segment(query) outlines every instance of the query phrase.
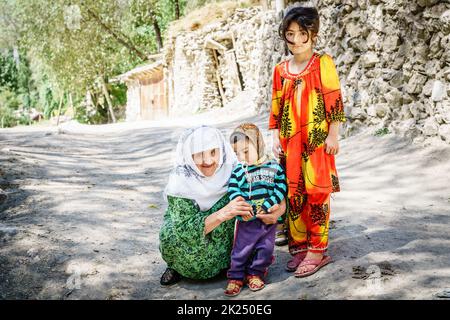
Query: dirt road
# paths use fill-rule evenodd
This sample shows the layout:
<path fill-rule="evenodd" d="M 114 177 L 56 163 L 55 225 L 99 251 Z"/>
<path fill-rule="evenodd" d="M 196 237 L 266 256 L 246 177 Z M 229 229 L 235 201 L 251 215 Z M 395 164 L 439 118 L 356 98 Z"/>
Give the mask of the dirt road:
<path fill-rule="evenodd" d="M 8 197 L 0 207 L 0 299 L 221 299 L 226 280 L 223 276 L 207 281 L 185 280 L 169 288 L 159 286 L 159 278 L 165 267 L 158 250 L 158 234 L 165 206 L 162 194 L 171 165 L 171 155 L 181 128 L 167 126 L 137 127 L 120 125 L 103 127 L 94 134 L 80 128 L 58 132 L 54 127 L 9 129 L 0 131 L 0 188 L 4 189 Z M 450 286 L 450 147 L 444 145 L 414 146 L 410 142 L 391 135 L 377 137 L 369 132 L 341 140 L 341 153 L 337 158 L 342 190 L 332 201 L 332 210 L 329 253 L 336 261 L 309 278 L 297 279 L 283 269 L 289 257 L 286 247 L 276 248 L 276 263 L 271 267 L 267 288 L 255 294 L 245 289 L 238 298 L 254 299 L 434 299 L 436 294 Z M 226 133 L 239 122 L 232 121 L 219 125 Z M 263 125 L 266 117 L 246 118 Z"/>

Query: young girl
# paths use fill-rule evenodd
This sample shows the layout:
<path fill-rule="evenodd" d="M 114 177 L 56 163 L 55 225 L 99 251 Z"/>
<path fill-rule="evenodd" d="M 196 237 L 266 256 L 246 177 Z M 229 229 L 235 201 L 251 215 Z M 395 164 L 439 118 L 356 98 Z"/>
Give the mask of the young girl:
<path fill-rule="evenodd" d="M 304 7 L 294 7 L 287 12 L 279 28 L 279 32 L 292 56 L 274 67 L 272 105 L 268 128 L 273 130 L 273 149 L 275 155 L 279 157 L 286 171 L 288 186 L 288 199 L 289 203 L 288 226 L 289 250 L 293 257 L 287 264 L 287 271 L 295 271 L 295 276 L 304 277 L 312 274 L 331 261 L 330 257 L 325 254 L 328 244 L 328 231 L 330 208 L 329 202 L 331 193 L 340 191 L 334 156 L 339 152 L 338 135 L 339 123 L 345 121 L 339 79 L 332 58 L 327 54 L 320 55 L 312 50 L 319 31 L 319 16 L 316 8 Z"/>

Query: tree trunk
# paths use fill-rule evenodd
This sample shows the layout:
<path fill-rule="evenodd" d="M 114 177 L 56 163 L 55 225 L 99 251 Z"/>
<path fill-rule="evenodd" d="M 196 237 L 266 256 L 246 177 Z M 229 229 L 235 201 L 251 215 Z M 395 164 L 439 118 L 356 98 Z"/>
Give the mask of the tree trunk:
<path fill-rule="evenodd" d="M 64 92 L 61 96 L 58 108 L 57 122 L 57 126 L 59 126 L 60 118 L 61 111 L 64 98 Z"/>
<path fill-rule="evenodd" d="M 175 18 L 176 20 L 180 19 L 180 9 L 179 2 L 178 0 L 174 0 L 175 10 Z"/>
<path fill-rule="evenodd" d="M 76 119 L 77 110 L 75 108 L 74 103 L 73 105 L 72 93 L 69 93 L 69 105 L 70 107 L 73 112 L 73 117 Z"/>
<path fill-rule="evenodd" d="M 153 26 L 156 36 L 157 43 L 158 47 L 158 52 L 161 52 L 163 45 L 162 39 L 161 32 L 155 13 L 154 14 L 153 10 L 150 10 L 150 16 L 151 22 Z"/>
<path fill-rule="evenodd" d="M 114 39 L 134 53 L 138 56 L 144 61 L 148 59 L 147 58 L 145 54 L 136 48 L 126 36 L 122 34 L 120 35 L 105 24 L 101 19 L 94 11 L 87 7 L 87 11 L 90 16 L 107 32 L 111 35 L 112 35 Z"/>
<path fill-rule="evenodd" d="M 284 10 L 286 6 L 285 4 L 285 0 L 276 0 L 275 3 L 275 9 L 277 14 L 281 16 L 282 19 L 283 17 L 283 10 Z"/>
<path fill-rule="evenodd" d="M 111 100 L 107 89 L 106 84 L 103 77 L 101 79 L 102 90 L 105 97 L 107 101 L 109 113 L 112 119 L 113 123 L 116 123 L 116 119 L 113 110 L 112 102 Z"/>

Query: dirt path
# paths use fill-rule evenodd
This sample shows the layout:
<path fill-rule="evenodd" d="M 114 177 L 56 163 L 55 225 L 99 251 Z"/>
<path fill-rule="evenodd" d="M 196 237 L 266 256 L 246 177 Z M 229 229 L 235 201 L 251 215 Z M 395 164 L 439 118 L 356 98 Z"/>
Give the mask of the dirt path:
<path fill-rule="evenodd" d="M 165 207 L 162 194 L 170 167 L 171 153 L 182 128 L 133 126 L 115 125 L 97 134 L 81 134 L 80 128 L 58 133 L 55 128 L 12 129 L 0 131 L 0 187 L 6 191 L 8 198 L 0 207 L 0 299 L 220 299 L 226 282 L 223 276 L 204 282 L 185 280 L 169 288 L 159 286 L 159 278 L 165 267 L 158 250 L 158 233 Z M 450 286 L 450 146 L 417 147 L 392 135 L 377 137 L 370 134 L 362 134 L 341 141 L 342 151 L 337 161 L 343 190 L 332 199 L 332 212 L 330 254 L 336 261 L 310 278 L 296 279 L 283 270 L 289 257 L 286 247 L 276 249 L 276 263 L 272 266 L 267 288 L 254 294 L 245 289 L 238 298 L 251 299 L 359 299 L 364 298 L 433 299 L 435 294 Z M 218 126 L 227 132 L 237 124 L 236 120 Z M 255 121 L 261 125 L 266 118 L 259 116 Z"/>

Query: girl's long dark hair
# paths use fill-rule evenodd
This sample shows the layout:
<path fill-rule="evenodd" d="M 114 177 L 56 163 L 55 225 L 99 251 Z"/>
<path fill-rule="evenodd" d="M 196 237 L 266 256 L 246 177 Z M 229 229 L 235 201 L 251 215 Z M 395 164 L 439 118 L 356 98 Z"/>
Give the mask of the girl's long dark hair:
<path fill-rule="evenodd" d="M 319 32 L 320 20 L 318 12 L 316 8 L 310 7 L 295 6 L 288 9 L 279 27 L 278 33 L 281 38 L 287 43 L 292 44 L 286 37 L 286 32 L 288 28 L 292 22 L 296 22 L 302 30 L 308 32 L 308 38 L 305 43 L 309 41 L 310 35 L 308 31 L 310 31 L 312 37 L 317 36 Z"/>

